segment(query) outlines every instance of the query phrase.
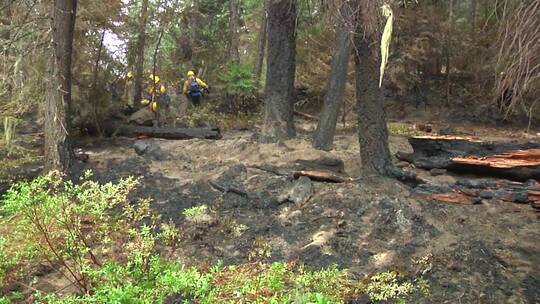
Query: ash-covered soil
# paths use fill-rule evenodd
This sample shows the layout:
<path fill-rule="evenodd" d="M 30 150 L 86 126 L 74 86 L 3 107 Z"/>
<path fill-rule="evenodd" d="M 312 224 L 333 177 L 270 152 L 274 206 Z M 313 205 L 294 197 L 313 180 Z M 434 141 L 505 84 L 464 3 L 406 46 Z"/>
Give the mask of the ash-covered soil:
<path fill-rule="evenodd" d="M 176 255 L 179 260 L 192 265 L 207 265 L 222 260 L 226 265 L 258 260 L 295 260 L 316 268 L 335 264 L 348 269 L 360 279 L 370 273 L 392 269 L 414 272 L 413 259 L 431 255 L 432 270 L 426 275 L 431 285 L 432 296 L 427 299 L 418 299 L 418 303 L 540 303 L 540 227 L 537 214 L 528 206 L 490 200 L 476 205 L 462 205 L 425 201 L 414 195 L 408 187 L 390 179 L 372 179 L 339 184 L 313 182 L 310 196 L 298 204 L 280 199 L 296 182 L 290 177 L 259 169 L 266 164 L 284 170 L 305 169 L 320 159 L 342 159 L 342 164 L 332 163 L 332 170 L 355 178 L 360 172 L 358 145 L 355 134 L 341 134 L 337 136 L 336 147 L 333 151 L 323 152 L 312 149 L 307 134 L 296 139 L 275 144 L 261 144 L 256 141 L 256 135 L 248 131 L 227 133 L 223 140 L 191 140 L 183 141 L 149 140 L 159 147 L 156 155 L 137 155 L 133 149 L 134 139 L 110 139 L 82 147 L 90 157 L 83 169 L 92 169 L 99 181 L 114 181 L 127 175 L 141 176 L 143 180 L 134 197 L 151 197 L 153 209 L 166 221 L 171 220 L 183 227 L 183 241 Z M 208 207 L 207 214 L 198 218 L 186 218 L 181 211 L 201 204 Z M 391 137 L 391 152 L 411 150 L 405 137 Z M 225 192 L 217 190 L 210 182 L 235 190 Z M 436 177 L 440 183 L 454 178 L 448 176 Z"/>

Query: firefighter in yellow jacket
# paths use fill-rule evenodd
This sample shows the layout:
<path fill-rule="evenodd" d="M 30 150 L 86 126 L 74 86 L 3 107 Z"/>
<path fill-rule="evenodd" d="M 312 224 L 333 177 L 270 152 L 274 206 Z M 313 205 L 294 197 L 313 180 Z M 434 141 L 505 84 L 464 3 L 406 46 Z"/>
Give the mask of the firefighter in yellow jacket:
<path fill-rule="evenodd" d="M 208 85 L 202 80 L 196 77 L 194 71 L 189 71 L 187 74 L 187 79 L 184 83 L 183 88 L 183 93 L 190 99 L 193 106 L 198 107 L 201 103 L 201 97 L 204 90 L 208 90 Z"/>
<path fill-rule="evenodd" d="M 148 106 L 151 102 L 151 107 L 152 111 L 156 111 L 160 102 L 167 94 L 166 88 L 162 85 L 160 81 L 160 77 L 156 75 L 150 74 L 149 76 L 149 80 L 146 84 L 143 94 L 143 98 L 140 103 L 144 106 Z"/>

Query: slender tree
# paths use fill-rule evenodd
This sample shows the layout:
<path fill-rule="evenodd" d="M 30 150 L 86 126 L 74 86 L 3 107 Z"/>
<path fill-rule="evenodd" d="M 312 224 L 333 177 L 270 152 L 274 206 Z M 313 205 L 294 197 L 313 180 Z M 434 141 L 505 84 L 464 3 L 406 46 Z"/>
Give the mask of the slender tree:
<path fill-rule="evenodd" d="M 328 150 L 332 148 L 339 111 L 341 106 L 344 94 L 351 49 L 351 34 L 354 30 L 353 10 L 351 4 L 348 0 L 343 0 L 339 2 L 338 16 L 339 26 L 338 28 L 336 42 L 337 47 L 333 56 L 330 75 L 326 86 L 326 90 L 323 107 L 318 125 L 313 137 L 313 147 L 324 150 Z"/>
<path fill-rule="evenodd" d="M 364 175 L 380 175 L 395 176 L 397 171 L 392 163 L 388 142 L 388 132 L 383 104 L 383 97 L 379 86 L 380 72 L 380 41 L 381 35 L 379 18 L 381 5 L 378 1 L 366 0 L 359 0 L 358 32 L 355 38 L 356 93 L 358 113 L 358 132 L 362 170 Z"/>
<path fill-rule="evenodd" d="M 48 85 L 48 95 L 46 99 L 45 114 L 45 156 L 47 169 L 53 169 L 65 172 L 71 167 L 73 160 L 73 151 L 70 144 L 69 137 L 69 118 L 71 99 L 71 69 L 73 42 L 73 36 L 76 17 L 77 0 L 55 0 L 53 5 L 52 38 L 51 75 Z"/>
<path fill-rule="evenodd" d="M 267 142 L 276 142 L 280 140 L 294 137 L 296 135 L 293 118 L 293 96 L 296 66 L 295 68 L 296 34 L 296 0 L 270 0 L 268 4 L 268 44 L 267 65 L 266 88 L 265 117 L 263 129 L 263 140 Z"/>
<path fill-rule="evenodd" d="M 256 55 L 254 72 L 255 78 L 259 85 L 263 68 L 265 52 L 266 51 L 267 33 L 267 5 L 268 1 L 264 0 L 262 15 L 261 20 L 257 47 L 257 51 Z"/>
<path fill-rule="evenodd" d="M 230 0 L 230 9 L 229 32 L 229 59 L 231 62 L 238 63 L 240 62 L 239 47 L 239 0 Z"/>
<path fill-rule="evenodd" d="M 137 57 L 136 66 L 135 65 L 136 72 L 134 82 L 134 102 L 138 104 L 142 98 L 142 93 L 144 66 L 144 52 L 146 44 L 146 27 L 148 16 L 148 0 L 143 0 L 141 10 L 139 24 L 138 34 L 138 38 L 136 46 Z"/>

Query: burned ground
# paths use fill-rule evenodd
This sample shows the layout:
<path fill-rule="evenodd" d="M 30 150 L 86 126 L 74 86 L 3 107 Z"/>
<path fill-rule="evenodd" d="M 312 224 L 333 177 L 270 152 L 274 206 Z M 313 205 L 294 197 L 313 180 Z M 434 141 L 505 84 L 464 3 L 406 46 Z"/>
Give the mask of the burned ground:
<path fill-rule="evenodd" d="M 182 228 L 183 240 L 174 258 L 192 265 L 210 265 L 220 260 L 227 264 L 238 264 L 253 261 L 300 261 L 310 267 L 319 268 L 334 264 L 350 270 L 352 275 L 360 279 L 373 272 L 394 269 L 411 273 L 416 272 L 413 260 L 428 256 L 433 269 L 426 275 L 432 287 L 430 298 L 416 300 L 421 303 L 539 303 L 540 297 L 538 290 L 540 233 L 537 214 L 528 206 L 484 199 L 480 204 L 464 205 L 435 202 L 420 198 L 406 186 L 389 179 L 372 179 L 339 184 L 313 183 L 312 195 L 303 203 L 280 202 L 279 197 L 288 191 L 294 182 L 292 178 L 255 168 L 268 163 L 282 169 L 298 168 L 299 164 L 323 158 L 337 158 L 343 160 L 346 173 L 355 177 L 360 170 L 357 158 L 358 144 L 352 134 L 339 134 L 334 151 L 323 152 L 312 149 L 307 136 L 274 145 L 255 142 L 256 135 L 250 132 L 231 132 L 220 141 L 202 140 L 173 141 L 153 140 L 167 156 L 165 160 L 154 160 L 136 154 L 133 148 L 134 141 L 127 139 L 109 139 L 90 145 L 82 144 L 81 148 L 90 155 L 90 160 L 78 170 L 92 169 L 98 181 L 107 182 L 131 175 L 142 177 L 142 183 L 132 198 L 152 198 L 152 207 L 165 221 L 172 220 Z M 208 207 L 207 215 L 199 219 L 189 219 L 182 213 L 185 209 L 203 205 Z M 390 142 L 393 152 L 410 149 L 405 138 L 393 137 Z M 455 179 L 451 176 L 429 177 L 440 182 Z M 211 182 L 231 191 L 216 190 Z"/>

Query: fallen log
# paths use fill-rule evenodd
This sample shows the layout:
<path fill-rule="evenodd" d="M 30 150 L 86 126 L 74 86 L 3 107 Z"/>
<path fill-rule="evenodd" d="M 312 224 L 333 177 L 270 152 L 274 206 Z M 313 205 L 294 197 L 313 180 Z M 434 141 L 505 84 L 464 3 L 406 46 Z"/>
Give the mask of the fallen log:
<path fill-rule="evenodd" d="M 531 179 L 540 179 L 540 143 L 529 142 L 525 143 L 515 142 L 493 142 L 483 141 L 470 137 L 435 136 L 410 137 L 409 142 L 413 149 L 413 153 L 397 152 L 396 157 L 400 160 L 414 164 L 416 167 L 428 170 L 437 169 L 444 169 L 458 173 L 469 173 L 484 176 L 500 177 L 520 181 L 525 181 Z"/>
<path fill-rule="evenodd" d="M 159 127 L 131 126 L 133 125 L 122 125 L 117 130 L 115 134 L 119 136 L 134 137 L 147 137 L 168 139 L 177 140 L 182 140 L 198 138 L 199 139 L 213 139 L 217 140 L 222 138 L 221 132 L 218 127 L 202 128 L 181 128 Z"/>
<path fill-rule="evenodd" d="M 330 171 L 322 170 L 297 170 L 297 171 L 285 169 L 275 166 L 267 164 L 261 165 L 253 165 L 248 167 L 275 174 L 279 176 L 291 176 L 296 179 L 297 179 L 303 176 L 308 177 L 310 180 L 319 182 L 340 183 L 352 182 L 354 179 L 338 175 Z"/>
<path fill-rule="evenodd" d="M 504 180 L 463 179 L 450 186 L 445 186 L 434 184 L 424 184 L 416 188 L 415 192 L 425 199 L 448 203 L 471 204 L 479 203 L 483 200 L 488 200 L 492 199 L 520 204 L 529 204 L 536 209 L 540 208 L 540 183 L 533 180 L 523 183 Z"/>
<path fill-rule="evenodd" d="M 540 149 L 531 149 L 527 150 L 519 150 L 491 156 L 483 157 L 472 156 L 452 158 L 452 162 L 458 164 L 474 165 L 505 169 L 517 167 L 529 167 L 540 166 Z"/>
<path fill-rule="evenodd" d="M 305 118 L 305 119 L 318 121 L 319 119 L 318 117 L 314 116 L 313 115 L 298 111 L 295 110 L 294 113 L 296 115 Z"/>
<path fill-rule="evenodd" d="M 351 182 L 355 179 L 340 176 L 328 171 L 294 171 L 293 173 L 293 177 L 295 178 L 299 178 L 303 176 L 307 177 L 313 181 L 323 182 L 338 183 L 342 183 Z"/>

